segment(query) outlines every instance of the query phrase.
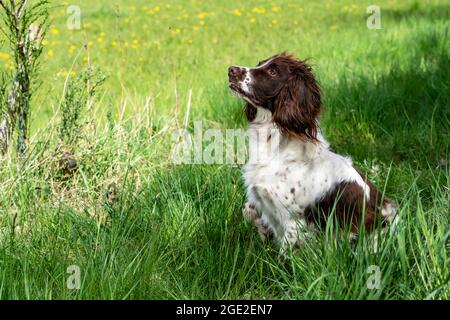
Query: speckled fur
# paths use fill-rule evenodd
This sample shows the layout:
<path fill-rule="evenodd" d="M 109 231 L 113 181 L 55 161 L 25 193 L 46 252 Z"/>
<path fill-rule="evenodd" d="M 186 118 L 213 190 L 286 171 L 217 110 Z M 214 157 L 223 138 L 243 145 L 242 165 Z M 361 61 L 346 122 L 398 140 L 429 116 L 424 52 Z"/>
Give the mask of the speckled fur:
<path fill-rule="evenodd" d="M 272 136 L 266 145 L 260 146 L 262 138 L 258 142 L 258 148 L 252 148 L 257 144 L 250 140 L 250 151 L 249 160 L 243 170 L 248 204 L 255 208 L 257 214 L 252 214 L 258 219 L 256 225 L 259 230 L 263 225 L 268 228 L 282 247 L 295 244 L 299 240 L 304 240 L 308 232 L 313 226 L 307 222 L 304 215 L 305 209 L 312 206 L 340 181 L 355 181 L 365 192 L 369 199 L 369 188 L 353 166 L 350 158 L 341 156 L 330 151 L 328 142 L 319 134 L 319 143 L 305 142 L 294 138 L 282 136 L 277 128 L 272 124 L 270 112 L 258 106 L 256 117 L 249 127 L 251 137 L 259 131 L 264 137 L 268 131 Z M 266 235 L 269 231 L 259 231 Z"/>

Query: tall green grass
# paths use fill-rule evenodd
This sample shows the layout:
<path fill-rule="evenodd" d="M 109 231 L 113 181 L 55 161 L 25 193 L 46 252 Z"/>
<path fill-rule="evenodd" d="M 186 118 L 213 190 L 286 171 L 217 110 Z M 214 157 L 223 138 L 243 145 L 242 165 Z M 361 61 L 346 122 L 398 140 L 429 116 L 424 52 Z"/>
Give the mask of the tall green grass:
<path fill-rule="evenodd" d="M 159 13 L 150 15 L 144 8 L 146 1 L 118 1 L 116 8 L 108 2 L 83 2 L 79 3 L 89 28 L 79 31 L 64 30 L 64 6 L 54 9 L 54 22 L 59 33 L 50 31 L 48 49 L 55 53 L 42 64 L 43 85 L 32 103 L 37 106 L 32 117 L 32 139 L 27 160 L 17 161 L 12 151 L 0 162 L 0 299 L 411 299 L 449 299 L 450 173 L 449 158 L 450 118 L 448 6 L 444 1 L 416 2 L 381 1 L 382 30 L 367 30 L 365 23 L 365 5 L 341 1 L 288 2 L 200 3 L 171 2 L 170 9 L 161 3 Z M 321 122 L 325 134 L 338 152 L 351 155 L 356 163 L 399 207 L 400 222 L 396 231 L 382 240 L 376 253 L 369 249 L 370 243 L 362 236 L 353 246 L 341 237 L 335 237 L 336 229 L 331 221 L 297 252 L 281 258 L 274 244 L 262 245 L 255 230 L 242 220 L 241 208 L 245 200 L 240 167 L 228 165 L 176 165 L 172 163 L 173 131 L 182 126 L 187 107 L 189 88 L 193 91 L 188 127 L 191 131 L 195 121 L 201 120 L 204 128 L 245 128 L 242 103 L 229 94 L 226 82 L 226 67 L 231 64 L 248 65 L 286 49 L 303 58 L 310 57 L 324 92 L 325 109 Z M 61 149 L 58 143 L 65 91 L 73 78 L 69 75 L 72 64 L 78 75 L 89 62 L 110 75 L 94 100 L 90 100 L 77 126 L 78 143 L 68 146 L 79 168 L 75 174 L 63 174 L 60 169 Z M 80 266 L 81 284 L 79 291 L 67 289 L 67 268 L 72 265 Z M 140 48 L 121 51 L 109 43 L 115 39 L 131 42 L 135 32 Z M 380 289 L 369 289 L 370 265 L 380 268 Z M 79 56 L 66 54 L 71 42 L 81 50 Z M 80 48 L 85 39 L 94 42 L 89 53 Z M 209 13 L 201 26 L 198 16 L 202 11 Z M 252 12 L 254 7 L 265 8 L 265 15 Z M 63 67 L 69 72 L 68 76 L 57 75 Z M 242 11 L 241 15 L 233 15 L 234 8 Z M 177 27 L 183 30 L 172 36 Z"/>

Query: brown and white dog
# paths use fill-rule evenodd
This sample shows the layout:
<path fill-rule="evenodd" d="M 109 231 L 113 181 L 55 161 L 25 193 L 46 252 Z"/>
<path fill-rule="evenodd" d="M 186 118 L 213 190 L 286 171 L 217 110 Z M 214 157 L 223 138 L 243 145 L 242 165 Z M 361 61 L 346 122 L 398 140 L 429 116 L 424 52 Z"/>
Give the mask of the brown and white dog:
<path fill-rule="evenodd" d="M 255 67 L 230 67 L 228 71 L 229 86 L 233 93 L 246 101 L 245 112 L 249 122 L 249 130 L 268 131 L 267 139 L 259 140 L 263 145 L 256 148 L 250 146 L 249 159 L 243 170 L 247 197 L 247 201 L 243 210 L 244 217 L 255 225 L 264 241 L 273 235 L 282 248 L 296 247 L 304 241 L 310 231 L 314 229 L 318 222 L 323 224 L 332 212 L 339 224 L 349 226 L 351 238 L 355 238 L 360 228 L 364 227 L 367 232 L 377 234 L 378 225 L 383 232 L 395 216 L 395 206 L 389 199 L 384 197 L 367 178 L 355 169 L 350 158 L 339 155 L 330 150 L 329 144 L 323 137 L 319 126 L 318 117 L 322 108 L 321 91 L 309 65 L 286 53 L 282 53 L 262 61 Z M 264 156 L 260 155 L 261 149 L 265 152 Z"/>

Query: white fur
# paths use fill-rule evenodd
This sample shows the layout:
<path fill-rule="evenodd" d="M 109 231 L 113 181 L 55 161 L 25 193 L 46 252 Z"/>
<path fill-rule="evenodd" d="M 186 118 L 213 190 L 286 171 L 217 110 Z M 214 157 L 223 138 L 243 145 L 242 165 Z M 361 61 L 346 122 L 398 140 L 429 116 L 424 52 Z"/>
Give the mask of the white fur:
<path fill-rule="evenodd" d="M 249 160 L 243 169 L 248 203 L 252 204 L 260 215 L 262 224 L 267 226 L 272 232 L 282 248 L 305 239 L 308 231 L 312 226 L 308 225 L 304 216 L 305 209 L 321 199 L 332 187 L 341 182 L 355 182 L 362 187 L 365 192 L 368 202 L 370 189 L 352 165 L 352 160 L 348 157 L 343 157 L 329 150 L 329 144 L 319 131 L 318 136 L 319 143 L 305 142 L 282 135 L 273 123 L 271 111 L 256 106 L 257 110 L 256 118 L 249 125 L 250 146 L 249 151 Z"/>

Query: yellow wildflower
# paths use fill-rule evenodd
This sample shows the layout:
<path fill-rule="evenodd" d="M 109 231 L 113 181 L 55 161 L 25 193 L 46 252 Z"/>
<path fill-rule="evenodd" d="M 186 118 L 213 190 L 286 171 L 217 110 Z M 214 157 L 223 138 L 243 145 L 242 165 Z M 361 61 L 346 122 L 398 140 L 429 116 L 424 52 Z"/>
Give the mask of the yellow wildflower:
<path fill-rule="evenodd" d="M 282 9 L 278 6 L 273 6 L 272 8 L 272 12 L 276 12 L 275 13 L 280 11 Z"/>
<path fill-rule="evenodd" d="M 242 14 L 242 12 L 238 9 L 234 9 L 233 12 L 233 14 L 237 16 L 241 16 Z"/>
<path fill-rule="evenodd" d="M 67 72 L 65 68 L 62 68 L 57 74 L 58 77 L 62 76 L 66 76 L 67 74 Z"/>
<path fill-rule="evenodd" d="M 209 14 L 206 12 L 201 12 L 197 14 L 198 19 L 203 19 Z"/>
<path fill-rule="evenodd" d="M 252 12 L 255 13 L 259 14 L 263 14 L 267 11 L 266 10 L 265 8 L 254 7 L 253 9 L 252 7 Z"/>
<path fill-rule="evenodd" d="M 11 59 L 11 55 L 7 53 L 0 52 L 0 59 L 4 60 L 8 60 Z"/>

